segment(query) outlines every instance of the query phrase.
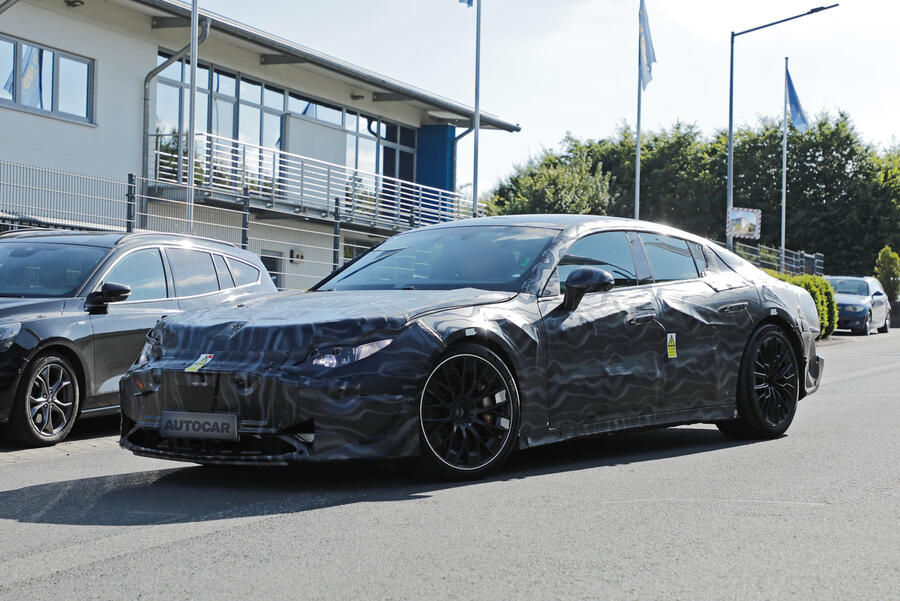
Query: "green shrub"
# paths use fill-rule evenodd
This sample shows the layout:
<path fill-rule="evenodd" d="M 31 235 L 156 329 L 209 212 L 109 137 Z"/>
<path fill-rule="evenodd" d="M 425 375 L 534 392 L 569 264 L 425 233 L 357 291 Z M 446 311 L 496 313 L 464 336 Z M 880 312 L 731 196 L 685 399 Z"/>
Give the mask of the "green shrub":
<path fill-rule="evenodd" d="M 764 269 L 765 272 L 772 276 L 789 283 L 803 288 L 809 292 L 815 302 L 819 319 L 820 333 L 820 338 L 826 338 L 833 333 L 837 325 L 838 313 L 834 290 L 824 277 L 813 275 L 799 275 L 781 274 L 771 269 Z"/>
<path fill-rule="evenodd" d="M 885 245 L 878 254 L 876 261 L 874 270 L 876 276 L 880 282 L 890 302 L 896 301 L 900 292 L 900 255 L 892 250 L 889 245 Z"/>

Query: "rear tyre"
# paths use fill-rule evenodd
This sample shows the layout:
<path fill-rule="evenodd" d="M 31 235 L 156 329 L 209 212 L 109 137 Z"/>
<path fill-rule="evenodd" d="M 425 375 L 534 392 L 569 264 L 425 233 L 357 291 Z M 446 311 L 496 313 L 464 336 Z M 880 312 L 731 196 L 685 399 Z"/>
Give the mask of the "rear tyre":
<path fill-rule="evenodd" d="M 80 403 L 80 393 L 75 370 L 66 358 L 52 354 L 36 357 L 27 368 L 17 391 L 9 424 L 9 429 L 13 438 L 24 445 L 33 447 L 52 446 L 66 438 L 74 425 Z"/>
<path fill-rule="evenodd" d="M 891 319 L 890 311 L 887 311 L 884 323 L 882 327 L 878 329 L 878 333 L 889 333 L 890 329 L 890 325 Z"/>
<path fill-rule="evenodd" d="M 511 372 L 498 355 L 486 348 L 471 344 L 463 344 L 454 347 L 442 357 L 429 375 L 421 392 L 419 418 L 420 440 L 420 457 L 416 467 L 418 471 L 433 477 L 459 480 L 481 478 L 501 466 L 515 446 L 520 418 L 520 408 L 517 387 Z"/>
<path fill-rule="evenodd" d="M 738 438 L 768 439 L 780 437 L 789 427 L 794 417 L 799 396 L 799 361 L 791 343 L 781 328 L 773 324 L 767 324 L 756 330 L 749 341 L 740 366 L 738 389 L 738 419 L 716 423 L 722 434 Z"/>

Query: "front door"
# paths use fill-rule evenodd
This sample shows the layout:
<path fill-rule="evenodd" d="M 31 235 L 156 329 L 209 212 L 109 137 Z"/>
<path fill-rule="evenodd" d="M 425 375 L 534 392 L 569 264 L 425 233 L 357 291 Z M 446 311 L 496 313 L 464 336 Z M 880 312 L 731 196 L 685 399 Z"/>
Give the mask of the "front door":
<path fill-rule="evenodd" d="M 660 358 L 665 342 L 665 332 L 659 323 L 656 301 L 650 286 L 638 284 L 631 245 L 626 232 L 602 232 L 589 235 L 575 242 L 562 259 L 540 302 L 545 353 L 546 384 L 550 403 L 549 420 L 551 428 L 563 428 L 637 416 L 644 406 L 656 404 L 660 378 Z M 573 312 L 561 306 L 567 274 L 579 266 L 593 266 L 609 271 L 615 279 L 615 286 L 610 291 L 587 294 Z"/>
<path fill-rule="evenodd" d="M 103 277 L 97 287 L 108 281 L 127 285 L 132 289 L 128 300 L 109 304 L 106 314 L 94 314 L 90 316 L 94 334 L 93 347 L 94 368 L 91 389 L 85 404 L 86 409 L 108 406 L 118 404 L 118 382 L 137 357 L 145 341 L 146 335 L 154 326 L 161 316 L 177 312 L 177 303 L 169 297 L 166 278 L 160 252 L 157 248 L 145 248 L 128 253 L 115 263 Z"/>

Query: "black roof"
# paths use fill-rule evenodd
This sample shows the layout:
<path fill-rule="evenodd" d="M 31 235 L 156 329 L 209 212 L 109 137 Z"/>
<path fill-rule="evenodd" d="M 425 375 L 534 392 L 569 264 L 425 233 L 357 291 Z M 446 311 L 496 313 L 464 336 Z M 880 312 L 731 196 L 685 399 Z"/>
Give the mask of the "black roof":
<path fill-rule="evenodd" d="M 135 243 L 154 243 L 194 241 L 211 246 L 223 246 L 234 248 L 233 244 L 212 239 L 188 235 L 152 232 L 130 233 L 101 231 L 87 232 L 60 230 L 36 229 L 24 229 L 0 233 L 0 240 L 27 240 L 38 239 L 42 242 L 77 244 L 109 248 Z"/>

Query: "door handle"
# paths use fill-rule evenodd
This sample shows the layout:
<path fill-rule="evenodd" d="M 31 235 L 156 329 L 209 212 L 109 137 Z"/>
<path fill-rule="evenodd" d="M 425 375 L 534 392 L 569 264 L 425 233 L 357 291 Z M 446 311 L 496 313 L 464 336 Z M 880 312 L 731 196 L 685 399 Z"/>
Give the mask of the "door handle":
<path fill-rule="evenodd" d="M 748 303 L 746 302 L 740 302 L 723 306 L 720 310 L 720 312 L 725 313 L 737 313 L 743 311 L 747 309 Z"/>
<path fill-rule="evenodd" d="M 640 313 L 632 316 L 628 318 L 628 323 L 631 325 L 646 325 L 651 323 L 655 321 L 656 317 L 656 313 Z"/>

